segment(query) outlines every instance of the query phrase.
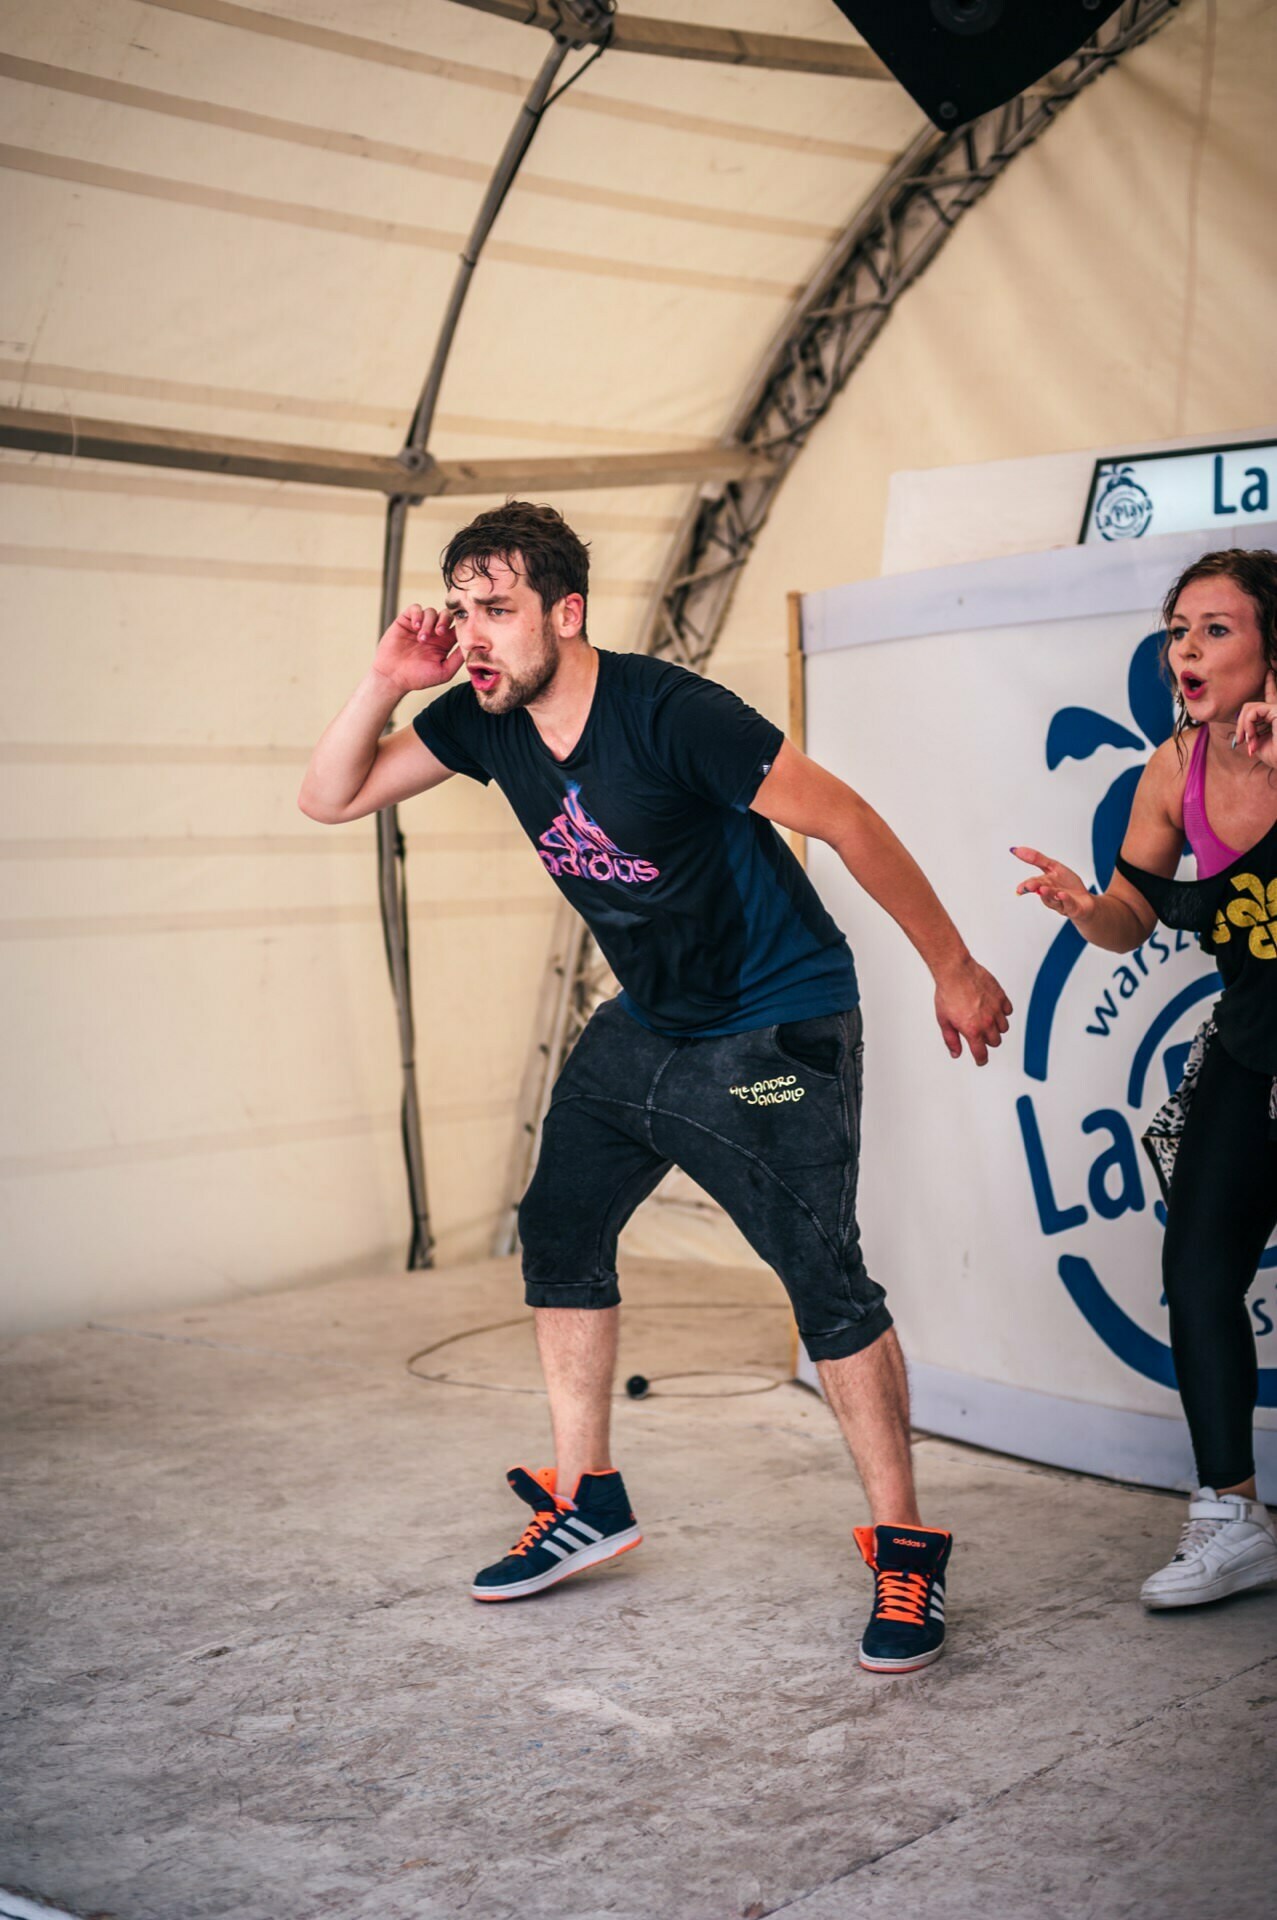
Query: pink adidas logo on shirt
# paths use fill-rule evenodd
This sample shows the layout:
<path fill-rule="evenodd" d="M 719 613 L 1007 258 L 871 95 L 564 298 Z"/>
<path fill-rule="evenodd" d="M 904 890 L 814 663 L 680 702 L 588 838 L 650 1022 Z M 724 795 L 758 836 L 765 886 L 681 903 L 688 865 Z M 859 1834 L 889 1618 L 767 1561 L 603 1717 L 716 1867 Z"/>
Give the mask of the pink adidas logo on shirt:
<path fill-rule="evenodd" d="M 548 872 L 554 877 L 569 876 L 604 882 L 616 880 L 626 884 L 643 884 L 659 878 L 660 869 L 648 861 L 623 853 L 581 805 L 579 785 L 569 785 L 564 797 L 564 811 L 556 816 L 552 826 L 539 836 L 539 855 Z"/>

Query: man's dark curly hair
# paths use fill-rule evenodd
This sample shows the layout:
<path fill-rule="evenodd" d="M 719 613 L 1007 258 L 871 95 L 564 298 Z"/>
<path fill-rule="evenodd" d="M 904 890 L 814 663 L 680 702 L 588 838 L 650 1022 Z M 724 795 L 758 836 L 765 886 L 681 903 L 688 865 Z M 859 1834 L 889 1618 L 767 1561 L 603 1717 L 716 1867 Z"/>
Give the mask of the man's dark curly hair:
<path fill-rule="evenodd" d="M 509 499 L 503 506 L 483 512 L 453 536 L 440 558 L 445 585 L 452 589 L 457 572 L 465 566 L 490 581 L 492 563 L 499 560 L 521 574 L 547 611 L 568 594 L 579 594 L 584 602 L 588 594 L 589 555 L 587 546 L 553 507 Z"/>

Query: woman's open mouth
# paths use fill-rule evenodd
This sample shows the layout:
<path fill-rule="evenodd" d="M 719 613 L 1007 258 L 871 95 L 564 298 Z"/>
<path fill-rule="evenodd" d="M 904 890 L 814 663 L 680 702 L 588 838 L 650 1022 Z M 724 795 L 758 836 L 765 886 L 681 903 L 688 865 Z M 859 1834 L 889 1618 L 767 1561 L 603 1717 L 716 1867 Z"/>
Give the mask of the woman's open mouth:
<path fill-rule="evenodd" d="M 1183 672 L 1180 676 L 1180 689 L 1186 701 L 1191 701 L 1200 697 L 1205 688 L 1205 683 L 1199 676 Z"/>

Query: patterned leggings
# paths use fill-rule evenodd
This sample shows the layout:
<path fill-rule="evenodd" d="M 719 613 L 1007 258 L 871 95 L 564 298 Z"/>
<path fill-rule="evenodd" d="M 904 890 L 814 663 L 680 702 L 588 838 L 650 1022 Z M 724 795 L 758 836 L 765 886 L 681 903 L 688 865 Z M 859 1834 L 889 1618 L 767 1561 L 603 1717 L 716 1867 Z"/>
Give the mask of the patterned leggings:
<path fill-rule="evenodd" d="M 1267 1110 L 1273 1076 L 1248 1070 L 1228 1055 L 1217 1035 L 1210 1039 L 1180 1142 L 1170 1188 L 1162 1266 L 1177 1377 L 1194 1449 L 1200 1484 L 1218 1489 L 1243 1483 L 1254 1473 L 1253 1418 L 1257 1389 L 1255 1340 L 1245 1299 L 1266 1243 L 1277 1222 L 1277 1140 L 1272 1137 Z"/>

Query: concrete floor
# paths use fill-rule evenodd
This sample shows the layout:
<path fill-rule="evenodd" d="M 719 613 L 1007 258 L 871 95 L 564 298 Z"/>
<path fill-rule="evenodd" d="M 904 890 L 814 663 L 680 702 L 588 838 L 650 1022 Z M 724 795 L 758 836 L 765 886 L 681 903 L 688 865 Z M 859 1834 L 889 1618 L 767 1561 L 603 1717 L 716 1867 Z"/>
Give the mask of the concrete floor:
<path fill-rule="evenodd" d="M 711 1920 L 1066 1916 L 1236 1920 L 1273 1910 L 1277 1592 L 1182 1616 L 1144 1616 L 1134 1594 L 1174 1539 L 1182 1503 L 922 1439 L 917 1453 L 927 1515 L 956 1530 L 949 1654 L 931 1671 L 894 1680 L 866 1676 L 854 1662 L 869 1584 L 849 1541 L 859 1496 L 827 1409 L 788 1379 L 788 1319 L 768 1276 L 630 1262 L 624 1371 L 710 1370 L 618 1407 L 619 1455 L 647 1540 L 640 1550 L 522 1606 L 478 1607 L 466 1595 L 469 1576 L 522 1530 L 503 1468 L 545 1459 L 545 1412 L 510 1262 L 446 1273 L 373 1279 L 5 1343 L 2 1351 L 10 1685 L 1 1758 L 0 1888 L 114 1920 L 526 1920 Z"/>

